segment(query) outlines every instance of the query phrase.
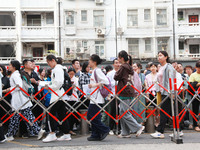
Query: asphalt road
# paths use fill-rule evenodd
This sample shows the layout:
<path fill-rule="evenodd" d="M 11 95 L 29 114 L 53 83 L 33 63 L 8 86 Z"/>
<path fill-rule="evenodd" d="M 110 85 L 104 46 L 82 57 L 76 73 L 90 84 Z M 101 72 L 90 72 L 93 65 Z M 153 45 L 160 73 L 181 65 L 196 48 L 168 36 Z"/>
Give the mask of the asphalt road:
<path fill-rule="evenodd" d="M 115 149 L 126 149 L 126 150 L 130 148 L 133 150 L 132 148 L 149 150 L 150 149 L 164 149 L 168 150 L 172 148 L 178 150 L 179 148 L 184 149 L 190 150 L 195 149 L 200 149 L 200 133 L 195 132 L 186 130 L 183 138 L 183 144 L 175 144 L 168 135 L 170 134 L 168 133 L 165 134 L 165 139 L 152 139 L 149 134 L 142 134 L 140 137 L 136 138 L 135 135 L 132 135 L 132 138 L 122 139 L 120 139 L 115 136 L 111 136 L 109 135 L 105 140 L 96 142 L 92 141 L 92 142 L 87 141 L 87 136 L 73 136 L 73 137 L 72 141 L 62 142 L 58 141 L 50 143 L 43 143 L 42 141 L 38 141 L 35 137 L 29 138 L 27 139 L 17 138 L 16 137 L 14 141 L 3 143 L 5 144 L 0 144 L 0 149 L 15 149 L 25 150 L 31 148 L 31 150 L 40 149 L 45 150 L 56 149 L 75 149 L 79 150 L 84 149 L 89 149 L 96 150 L 101 149 L 106 150 L 106 149 L 110 150 Z M 189 149 L 186 148 L 188 147 Z"/>

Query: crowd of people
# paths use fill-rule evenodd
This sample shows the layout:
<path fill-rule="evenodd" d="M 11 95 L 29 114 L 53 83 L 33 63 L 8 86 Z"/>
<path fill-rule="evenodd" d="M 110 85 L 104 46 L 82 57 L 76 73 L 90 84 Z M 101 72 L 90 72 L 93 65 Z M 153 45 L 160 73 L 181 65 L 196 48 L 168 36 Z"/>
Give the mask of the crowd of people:
<path fill-rule="evenodd" d="M 98 55 L 94 54 L 90 56 L 89 60 L 82 63 L 77 59 L 73 59 L 71 67 L 64 67 L 62 64 L 62 58 L 49 55 L 45 58 L 49 67 L 41 68 L 35 72 L 35 64 L 34 60 L 25 59 L 22 63 L 23 68 L 18 60 L 11 60 L 7 71 L 5 65 L 0 65 L 0 136 L 0 143 L 7 141 L 12 141 L 17 134 L 23 138 L 28 138 L 36 135 L 38 140 L 45 142 L 60 141 L 69 141 L 78 133 L 75 131 L 80 130 L 80 116 L 76 113 L 83 109 L 87 109 L 87 119 L 91 121 L 90 131 L 92 135 L 86 139 L 89 141 L 101 141 L 105 139 L 108 134 L 112 135 L 116 134 L 118 138 L 129 138 L 135 133 L 136 137 L 140 136 L 145 129 L 145 124 L 146 110 L 150 106 L 156 109 L 154 117 L 154 121 L 156 132 L 150 135 L 154 138 L 164 138 L 164 132 L 166 125 L 170 123 L 168 116 L 159 109 L 158 105 L 162 102 L 161 109 L 171 115 L 171 101 L 168 90 L 174 92 L 174 89 L 170 90 L 170 84 L 169 77 L 174 85 L 174 78 L 177 78 L 177 87 L 180 87 L 180 100 L 178 103 L 179 114 L 184 106 L 188 104 L 192 99 L 192 89 L 198 90 L 200 86 L 200 61 L 197 61 L 195 67 L 188 65 L 184 67 L 181 63 L 174 62 L 170 62 L 168 54 L 165 50 L 158 52 L 158 62 L 149 62 L 144 71 L 140 63 L 134 62 L 132 58 L 126 51 L 123 50 L 118 53 L 118 58 L 114 59 L 112 65 L 108 65 L 104 67 L 99 67 L 103 61 Z M 200 127 L 198 123 L 194 118 L 198 119 L 199 109 L 199 97 L 197 96 L 192 102 L 190 109 L 196 114 L 192 116 L 187 112 L 184 118 L 180 123 L 180 136 L 183 136 L 183 129 L 187 127 L 196 131 L 200 131 Z M 114 117 L 123 116 L 119 122 L 119 126 L 117 126 L 115 120 L 104 112 L 98 113 L 104 105 L 105 111 Z M 105 91 L 102 90 L 104 85 L 111 89 L 113 94 L 109 93 L 105 96 Z M 88 89 L 95 92 L 90 96 L 83 94 Z M 23 92 L 19 87 L 29 87 L 27 91 Z M 131 110 L 137 112 L 140 116 L 131 114 Z M 66 117 L 70 112 L 74 113 L 66 119 Z M 9 121 L 1 123 L 10 116 Z M 144 95 L 138 93 L 138 91 L 143 91 Z M 57 138 L 58 134 L 62 136 Z M 137 90 L 130 85 L 133 85 Z M 62 122 L 60 125 L 58 121 Z"/>

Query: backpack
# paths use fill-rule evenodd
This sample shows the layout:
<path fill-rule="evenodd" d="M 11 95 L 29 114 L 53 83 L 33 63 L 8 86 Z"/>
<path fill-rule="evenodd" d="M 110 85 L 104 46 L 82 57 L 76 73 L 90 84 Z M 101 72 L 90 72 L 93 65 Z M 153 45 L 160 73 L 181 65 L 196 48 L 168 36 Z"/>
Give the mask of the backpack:
<path fill-rule="evenodd" d="M 33 85 L 32 87 L 31 81 L 27 79 L 24 75 L 21 76 L 22 80 L 22 89 L 28 93 L 30 95 L 32 95 L 35 91 Z M 22 93 L 25 97 L 29 97 L 27 94 L 22 91 Z"/>
<path fill-rule="evenodd" d="M 65 69 L 63 69 L 64 71 L 64 83 L 62 87 L 65 91 L 65 92 L 72 87 L 71 79 L 70 78 L 68 74 Z M 72 90 L 68 91 L 67 95 L 70 96 L 72 95 L 73 90 L 71 89 Z"/>
<path fill-rule="evenodd" d="M 100 87 L 100 92 L 103 98 L 106 98 L 109 94 L 110 92 L 106 89 L 104 87 Z M 103 85 L 106 87 L 111 91 L 112 91 L 111 83 L 110 79 L 106 76 L 109 82 L 109 84 L 107 85 Z M 98 83 L 96 72 L 96 69 L 94 72 L 94 76 L 97 83 Z"/>

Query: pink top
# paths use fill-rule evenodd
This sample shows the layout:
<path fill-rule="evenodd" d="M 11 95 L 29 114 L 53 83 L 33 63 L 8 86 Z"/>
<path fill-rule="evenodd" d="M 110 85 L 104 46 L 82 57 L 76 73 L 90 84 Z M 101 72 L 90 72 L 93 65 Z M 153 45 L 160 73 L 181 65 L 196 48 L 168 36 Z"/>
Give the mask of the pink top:
<path fill-rule="evenodd" d="M 145 79 L 147 85 L 147 89 L 148 88 L 157 82 L 157 77 L 158 77 L 157 73 L 154 75 L 151 73 L 147 75 Z M 149 91 L 153 93 L 155 96 L 156 89 L 156 85 L 155 85 L 152 87 L 151 88 Z"/>
<path fill-rule="evenodd" d="M 164 71 L 167 65 L 167 63 L 163 66 L 161 66 L 157 75 L 158 77 L 158 81 L 163 87 L 163 77 Z M 159 88 L 159 90 L 161 93 L 163 89 L 161 88 Z"/>

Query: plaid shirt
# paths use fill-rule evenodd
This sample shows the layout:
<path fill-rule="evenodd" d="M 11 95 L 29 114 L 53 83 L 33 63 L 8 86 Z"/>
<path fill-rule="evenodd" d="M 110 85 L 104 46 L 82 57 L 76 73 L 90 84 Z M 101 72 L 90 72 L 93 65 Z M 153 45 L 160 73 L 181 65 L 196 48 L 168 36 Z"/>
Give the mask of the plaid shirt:
<path fill-rule="evenodd" d="M 86 73 L 82 73 L 79 77 L 79 85 L 81 90 L 83 90 L 83 85 L 90 84 L 90 76 Z"/>

